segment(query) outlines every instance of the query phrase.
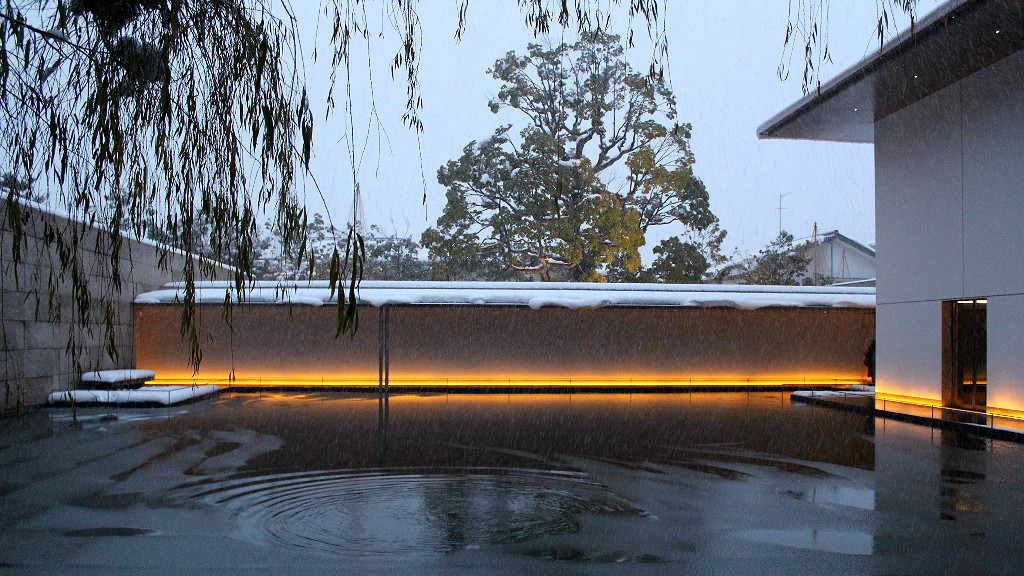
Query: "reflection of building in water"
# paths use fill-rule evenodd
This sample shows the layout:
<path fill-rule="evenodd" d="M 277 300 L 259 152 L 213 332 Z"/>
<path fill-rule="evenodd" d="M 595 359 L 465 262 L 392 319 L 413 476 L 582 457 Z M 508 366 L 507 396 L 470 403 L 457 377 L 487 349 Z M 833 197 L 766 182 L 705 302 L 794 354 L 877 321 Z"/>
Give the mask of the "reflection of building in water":
<path fill-rule="evenodd" d="M 328 393 L 314 396 L 268 393 L 236 396 L 238 402 L 246 402 L 246 411 L 177 415 L 173 421 L 151 421 L 140 425 L 145 432 L 194 426 L 209 430 L 235 430 L 241 428 L 280 438 L 282 446 L 274 452 L 252 458 L 244 465 L 248 469 L 280 468 L 299 471 L 378 468 L 384 439 L 388 442 L 387 468 L 425 469 L 483 467 L 510 468 L 562 468 L 557 458 L 596 455 L 619 462 L 672 461 L 685 462 L 697 446 L 708 459 L 725 459 L 738 448 L 760 453 L 761 460 L 787 468 L 789 460 L 835 464 L 863 470 L 874 470 L 873 417 L 812 407 L 790 408 L 787 393 L 599 394 L 472 394 L 394 395 L 388 401 L 386 428 L 381 428 L 380 402 L 375 393 L 356 398 Z"/>
<path fill-rule="evenodd" d="M 878 304 L 877 391 L 949 406 L 1024 411 L 1024 292 L 1020 286 L 1024 271 L 1024 210 L 1020 192 L 1024 185 L 1024 105 L 1024 27 L 1024 3 L 1001 0 L 949 1 L 883 48 L 762 125 L 759 137 L 873 143 L 875 151 L 875 188 Z"/>
<path fill-rule="evenodd" d="M 879 514 L 876 541 L 879 554 L 906 554 L 908 549 L 918 550 L 922 565 L 947 567 L 949 573 L 985 573 L 988 568 L 1002 566 L 1006 558 L 1017 558 L 1021 553 L 1019 536 L 1021 527 L 1014 518 L 1024 501 L 1015 486 L 1019 481 L 1019 462 L 1010 462 L 1008 468 L 992 470 L 993 456 L 993 451 L 1007 450 L 1007 446 L 984 438 L 952 430 L 937 430 L 910 424 L 889 421 L 878 427 L 879 438 L 876 444 L 876 501 Z M 886 435 L 913 437 L 916 442 L 886 441 Z M 914 450 L 895 450 L 894 445 L 915 446 Z M 995 571 L 991 573 L 1020 573 L 1015 570 Z"/>
<path fill-rule="evenodd" d="M 975 488 L 986 481 L 986 459 L 983 453 L 988 447 L 988 443 L 984 438 L 951 430 L 942 430 L 941 435 L 940 457 L 941 493 L 940 519 L 959 521 L 969 525 L 977 524 L 976 514 L 987 511 L 981 495 Z M 972 534 L 984 538 L 984 526 L 979 524 Z"/>
<path fill-rule="evenodd" d="M 544 558 L 580 558 L 596 549 L 616 563 L 622 553 L 620 530 L 640 526 L 660 536 L 664 530 L 686 533 L 716 525 L 722 518 L 693 510 L 684 526 L 648 517 L 646 505 L 662 499 L 685 509 L 711 495 L 731 504 L 737 492 L 769 508 L 776 503 L 871 510 L 871 494 L 836 474 L 838 468 L 864 477 L 874 468 L 873 417 L 790 404 L 788 394 L 777 392 L 681 394 L 579 394 L 393 395 L 386 404 L 375 394 L 236 394 L 208 410 L 196 410 L 140 424 L 141 433 L 157 438 L 197 429 L 216 438 L 223 431 L 242 429 L 275 440 L 274 449 L 250 458 L 226 481 L 240 492 L 230 506 L 281 537 L 315 549 L 337 547 L 355 550 L 370 548 L 396 554 L 443 554 L 495 544 L 533 543 L 526 549 Z M 870 534 L 838 528 L 808 531 L 806 548 L 869 554 Z M 573 548 L 535 546 L 546 538 L 573 535 L 594 546 Z M 804 542 L 804 531 L 782 534 L 787 545 Z M 645 487 L 654 485 L 665 492 L 648 500 Z M 605 534 L 586 531 L 594 525 L 611 526 Z M 778 480 L 797 490 L 775 492 Z M 387 461 L 379 460 L 386 442 Z"/>

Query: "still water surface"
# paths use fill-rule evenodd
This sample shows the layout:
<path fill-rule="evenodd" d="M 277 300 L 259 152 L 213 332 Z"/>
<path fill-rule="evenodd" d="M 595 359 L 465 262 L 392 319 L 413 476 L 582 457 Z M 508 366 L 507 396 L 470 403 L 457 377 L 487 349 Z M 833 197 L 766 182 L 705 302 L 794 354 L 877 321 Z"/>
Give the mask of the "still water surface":
<path fill-rule="evenodd" d="M 256 573 L 495 573 L 586 574 L 631 572 L 678 574 L 1019 574 L 1024 570 L 1024 447 L 792 403 L 784 393 L 391 396 L 386 405 L 374 395 L 283 394 L 226 394 L 213 401 L 171 409 L 80 409 L 79 424 L 72 427 L 68 410 L 39 410 L 24 418 L 0 421 L 0 573 Z"/>

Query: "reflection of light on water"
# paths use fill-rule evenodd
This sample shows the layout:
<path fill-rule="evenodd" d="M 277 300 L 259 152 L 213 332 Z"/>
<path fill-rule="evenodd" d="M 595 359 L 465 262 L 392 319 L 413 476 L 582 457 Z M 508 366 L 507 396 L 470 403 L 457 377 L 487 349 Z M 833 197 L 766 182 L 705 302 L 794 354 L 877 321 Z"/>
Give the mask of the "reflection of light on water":
<path fill-rule="evenodd" d="M 243 539 L 270 545 L 351 556 L 381 555 L 415 557 L 429 556 L 487 545 L 524 541 L 545 535 L 578 532 L 577 514 L 600 514 L 642 516 L 644 512 L 577 474 L 529 470 L 476 470 L 398 474 L 352 471 L 322 472 L 249 477 L 194 486 L 189 497 L 229 509 L 238 515 L 239 534 Z"/>
<path fill-rule="evenodd" d="M 806 491 L 790 493 L 795 497 L 808 502 L 840 505 L 869 510 L 875 510 L 875 491 L 870 488 L 865 488 L 842 486 L 816 486 Z"/>
<path fill-rule="evenodd" d="M 54 412 L 49 415 L 50 419 L 53 423 L 67 423 L 76 422 L 85 429 L 89 429 L 119 423 L 135 423 L 157 419 L 166 419 L 186 413 L 187 409 L 167 410 L 152 410 L 135 412 L 118 409 L 109 411 L 97 412 L 79 410 L 77 414 L 70 411 L 64 411 Z"/>
<path fill-rule="evenodd" d="M 858 555 L 872 555 L 874 547 L 873 535 L 864 532 L 805 529 L 782 530 L 778 529 L 760 529 L 741 532 L 740 537 L 759 542 L 809 550 Z"/>

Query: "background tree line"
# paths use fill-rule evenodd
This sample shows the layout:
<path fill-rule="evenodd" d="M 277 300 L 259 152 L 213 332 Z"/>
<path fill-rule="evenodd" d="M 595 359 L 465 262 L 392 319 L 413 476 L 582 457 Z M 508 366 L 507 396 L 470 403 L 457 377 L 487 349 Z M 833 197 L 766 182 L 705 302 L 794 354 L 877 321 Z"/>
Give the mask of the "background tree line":
<path fill-rule="evenodd" d="M 677 269 L 678 262 L 701 262 L 700 258 L 688 254 L 673 256 L 670 251 L 691 251 L 694 247 L 671 237 L 653 249 L 655 258 L 651 265 L 630 274 L 615 259 L 605 270 L 607 282 L 656 283 L 736 283 L 756 285 L 795 285 L 811 283 L 824 286 L 832 281 L 826 277 L 810 278 L 807 274 L 813 242 L 795 243 L 792 235 L 785 231 L 754 255 L 737 254 L 713 268 Z M 425 248 L 412 237 L 386 233 L 374 224 L 363 236 L 366 254 L 363 278 L 367 280 L 410 281 L 437 280 L 515 281 L 538 279 L 502 267 L 496 259 L 474 253 L 465 260 L 448 260 L 440 263 L 427 257 Z M 329 280 L 331 253 L 338 247 L 340 234 L 329 225 L 321 214 L 315 213 L 310 221 L 304 258 L 298 258 L 298 247 L 286 245 L 282 231 L 270 222 L 265 222 L 257 233 L 254 251 L 254 279 L 264 281 Z M 230 242 L 215 246 L 207 224 L 199 223 L 194 244 L 205 258 L 233 265 L 236 261 L 235 248 Z M 148 237 L 160 241 L 168 241 L 168 237 L 154 227 Z"/>

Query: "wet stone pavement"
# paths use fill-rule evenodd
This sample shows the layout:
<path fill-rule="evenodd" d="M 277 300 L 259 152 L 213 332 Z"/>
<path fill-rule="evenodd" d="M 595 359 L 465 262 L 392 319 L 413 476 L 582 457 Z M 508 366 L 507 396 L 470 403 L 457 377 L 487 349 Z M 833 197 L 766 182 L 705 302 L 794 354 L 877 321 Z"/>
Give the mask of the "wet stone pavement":
<path fill-rule="evenodd" d="M 582 574 L 620 573 L 713 574 L 1018 574 L 1024 572 L 1024 446 L 790 402 L 787 393 L 764 393 L 391 396 L 386 403 L 373 394 L 228 394 L 190 406 L 162 409 L 81 409 L 74 424 L 69 409 L 36 409 L 22 418 L 0 418 L 0 574 L 277 574 L 281 573 Z"/>

